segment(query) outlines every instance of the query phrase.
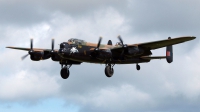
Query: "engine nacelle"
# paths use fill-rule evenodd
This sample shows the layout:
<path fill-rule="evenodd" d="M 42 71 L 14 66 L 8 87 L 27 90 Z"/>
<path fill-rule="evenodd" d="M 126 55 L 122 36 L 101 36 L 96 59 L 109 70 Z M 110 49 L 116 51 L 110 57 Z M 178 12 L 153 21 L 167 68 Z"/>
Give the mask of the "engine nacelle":
<path fill-rule="evenodd" d="M 112 53 L 110 49 L 108 49 L 101 51 L 101 52 L 99 56 L 103 58 L 109 59 L 112 58 Z"/>
<path fill-rule="evenodd" d="M 34 52 L 31 54 L 30 55 L 31 60 L 36 61 L 38 61 L 42 59 L 43 53 L 44 52 Z"/>
<path fill-rule="evenodd" d="M 47 52 L 32 52 L 30 55 L 31 60 L 36 61 L 48 59 L 52 56 Z"/>
<path fill-rule="evenodd" d="M 94 59 L 95 58 L 102 59 L 103 60 L 112 58 L 112 53 L 110 49 L 105 49 L 107 50 L 96 51 L 92 52 L 91 55 Z"/>
<path fill-rule="evenodd" d="M 56 53 L 54 53 L 53 55 L 52 53 L 51 59 L 54 61 L 60 61 L 61 60 L 60 56 Z"/>
<path fill-rule="evenodd" d="M 130 47 L 129 49 L 128 47 L 127 53 L 130 55 L 139 55 L 144 53 L 144 50 L 140 48 L 136 47 Z"/>

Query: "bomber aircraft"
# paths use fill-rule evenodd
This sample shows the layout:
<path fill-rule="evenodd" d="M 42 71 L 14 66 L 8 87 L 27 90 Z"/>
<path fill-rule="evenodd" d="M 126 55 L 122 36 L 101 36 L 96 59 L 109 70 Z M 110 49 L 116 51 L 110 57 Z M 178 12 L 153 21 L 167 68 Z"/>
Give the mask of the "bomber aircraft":
<path fill-rule="evenodd" d="M 52 39 L 52 48 L 50 49 L 33 48 L 33 39 L 30 40 L 30 48 L 12 47 L 6 47 L 8 48 L 20 50 L 28 51 L 28 54 L 22 57 L 22 60 L 26 58 L 29 54 L 31 60 L 36 61 L 45 60 L 50 58 L 54 61 L 58 61 L 61 65 L 61 69 L 60 74 L 63 79 L 67 79 L 69 77 L 70 71 L 69 73 L 69 68 L 73 65 L 80 65 L 82 62 L 93 63 L 105 64 L 105 74 L 107 77 L 111 77 L 114 73 L 114 69 L 113 68 L 115 64 L 136 64 L 136 69 L 140 71 L 140 67 L 139 63 L 145 63 L 149 62 L 153 59 L 166 59 L 169 64 L 173 61 L 173 50 L 172 45 L 178 44 L 181 43 L 195 39 L 197 37 L 191 36 L 187 36 L 175 38 L 168 37 L 168 39 L 150 42 L 141 43 L 133 44 L 125 44 L 120 36 L 118 36 L 118 38 L 120 42 L 117 42 L 116 45 L 113 45 L 111 40 L 108 41 L 107 45 L 101 44 L 102 38 L 103 37 L 100 37 L 98 43 L 92 43 L 84 41 L 84 40 L 72 38 L 67 41 L 69 42 L 62 42 L 60 45 L 60 49 L 54 49 L 54 39 Z M 154 50 L 162 47 L 166 47 L 166 55 L 164 56 L 151 56 L 152 54 L 151 50 Z"/>

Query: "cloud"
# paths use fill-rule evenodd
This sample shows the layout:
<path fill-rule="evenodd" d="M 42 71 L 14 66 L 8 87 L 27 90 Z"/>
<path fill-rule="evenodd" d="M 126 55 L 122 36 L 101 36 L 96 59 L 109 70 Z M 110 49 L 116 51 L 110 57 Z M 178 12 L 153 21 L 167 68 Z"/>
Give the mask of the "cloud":
<path fill-rule="evenodd" d="M 60 74 L 60 67 L 59 63 L 48 60 L 37 62 L 33 62 L 28 58 L 22 62 L 19 58 L 28 52 L 7 49 L 3 49 L 8 46 L 30 47 L 29 39 L 34 37 L 34 47 L 51 48 L 51 38 L 55 38 L 56 46 L 54 47 L 59 48 L 58 44 L 71 38 L 79 38 L 91 42 L 97 42 L 100 35 L 104 37 L 102 43 L 106 43 L 110 38 L 114 43 L 118 41 L 116 37 L 121 34 L 125 43 L 139 43 L 164 39 L 170 36 L 174 37 L 188 35 L 194 35 L 198 37 L 199 33 L 196 31 L 199 27 L 198 22 L 198 15 L 195 14 L 197 10 L 197 1 L 193 2 L 181 1 L 181 4 L 176 1 L 124 1 L 115 1 L 111 0 L 107 1 L 77 1 L 70 2 L 60 1 L 56 2 L 52 1 L 32 1 L 26 2 L 22 0 L 17 2 L 12 0 L 8 2 L 0 1 L 2 5 L 6 5 L 2 9 L 7 10 L 7 17 L 3 11 L 0 11 L 1 16 L 6 18 L 0 18 L 0 23 L 4 23 L 0 28 L 0 32 L 1 39 L 0 44 L 1 48 L 0 63 L 1 61 L 0 92 L 1 103 L 8 102 L 36 102 L 40 100 L 45 100 L 51 98 L 63 99 L 66 103 L 66 105 L 71 104 L 80 107 L 80 111 L 135 111 L 178 111 L 199 110 L 199 99 L 200 91 L 199 82 L 200 78 L 198 74 L 199 72 L 199 39 L 193 41 L 174 46 L 174 61 L 171 65 L 164 60 L 153 60 L 149 63 L 141 64 L 141 71 L 136 71 L 135 64 L 125 65 L 114 65 L 115 73 L 112 78 L 107 78 L 104 73 L 104 65 L 83 63 L 79 66 L 72 66 L 70 69 L 70 77 L 66 80 L 61 79 Z M 165 55 L 165 48 L 152 51 L 155 55 Z M 188 3 L 191 7 L 186 7 Z"/>
<path fill-rule="evenodd" d="M 58 92 L 59 88 L 59 86 L 54 77 L 53 77 L 41 72 L 36 74 L 37 73 L 22 70 L 18 72 L 11 74 L 8 76 L 1 76 L 0 81 L 1 82 L 0 86 L 0 90 L 2 90 L 0 96 L 1 102 L 4 101 L 15 101 L 13 102 L 20 101 L 25 101 L 29 102 L 29 100 L 32 100 L 33 102 L 38 100 L 41 98 L 46 98 L 50 97 Z M 42 82 L 41 80 L 42 78 Z"/>
<path fill-rule="evenodd" d="M 199 27 L 199 23 L 197 18 L 200 18 L 197 14 L 199 9 L 198 5 L 196 5 L 200 2 L 197 0 L 192 1 L 194 2 L 187 1 L 189 0 L 183 0 L 180 4 L 180 0 L 175 1 L 169 0 L 160 1 L 158 0 L 152 1 L 145 0 L 141 1 L 130 1 L 129 7 L 130 11 L 126 12 L 128 17 L 132 18 L 133 31 L 140 34 L 142 33 L 146 34 L 153 33 L 168 33 L 169 35 L 173 34 L 186 35 L 192 35 L 193 31 L 197 31 Z"/>
<path fill-rule="evenodd" d="M 79 95 L 72 97 L 73 99 L 77 100 L 78 103 L 82 103 L 79 105 L 83 105 L 83 110 L 79 110 L 82 111 L 96 111 L 97 107 L 99 111 L 124 111 L 132 109 L 137 110 L 137 109 L 146 108 L 142 106 L 145 105 L 153 105 L 153 100 L 152 102 L 151 96 L 146 93 L 140 91 L 131 85 L 128 85 L 124 84 L 126 85 L 122 85 L 119 87 L 108 87 L 100 89 L 100 90 L 88 93 L 87 96 L 79 96 Z M 112 107 L 117 107 L 115 108 L 110 108 Z M 88 105 L 89 104 L 91 105 Z"/>
<path fill-rule="evenodd" d="M 106 8 L 108 6 L 124 6 L 123 4 L 127 3 L 125 2 L 127 1 L 115 0 L 104 0 L 98 1 L 88 0 L 80 1 L 76 0 L 72 1 L 68 0 L 60 0 L 56 1 L 50 0 L 37 1 L 31 0 L 28 1 L 24 0 L 17 0 L 19 1 L 13 0 L 12 0 L 5 1 L 0 1 L 0 15 L 2 16 L 0 19 L 0 23 L 4 25 L 12 25 L 23 26 L 32 25 L 46 21 L 49 21 L 51 17 L 52 13 L 59 12 L 61 12 L 67 14 L 78 16 L 86 14 L 86 12 L 91 12 L 94 10 L 104 7 Z"/>

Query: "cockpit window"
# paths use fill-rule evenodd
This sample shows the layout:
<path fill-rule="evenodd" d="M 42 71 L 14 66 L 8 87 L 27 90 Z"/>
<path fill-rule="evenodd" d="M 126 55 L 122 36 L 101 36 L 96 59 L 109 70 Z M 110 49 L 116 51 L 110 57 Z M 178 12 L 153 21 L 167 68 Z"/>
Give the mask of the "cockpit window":
<path fill-rule="evenodd" d="M 72 38 L 68 40 L 68 42 L 72 42 L 72 44 L 76 44 L 81 45 L 85 43 L 85 41 L 83 40 Z"/>

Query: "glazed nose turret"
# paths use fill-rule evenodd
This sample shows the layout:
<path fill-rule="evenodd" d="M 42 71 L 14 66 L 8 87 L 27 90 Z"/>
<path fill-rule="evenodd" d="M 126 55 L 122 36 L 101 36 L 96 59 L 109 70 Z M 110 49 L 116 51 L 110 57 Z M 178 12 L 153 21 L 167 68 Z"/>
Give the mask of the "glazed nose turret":
<path fill-rule="evenodd" d="M 59 53 L 63 55 L 69 55 L 70 53 L 70 45 L 67 43 L 64 42 L 60 44 L 60 46 Z"/>

